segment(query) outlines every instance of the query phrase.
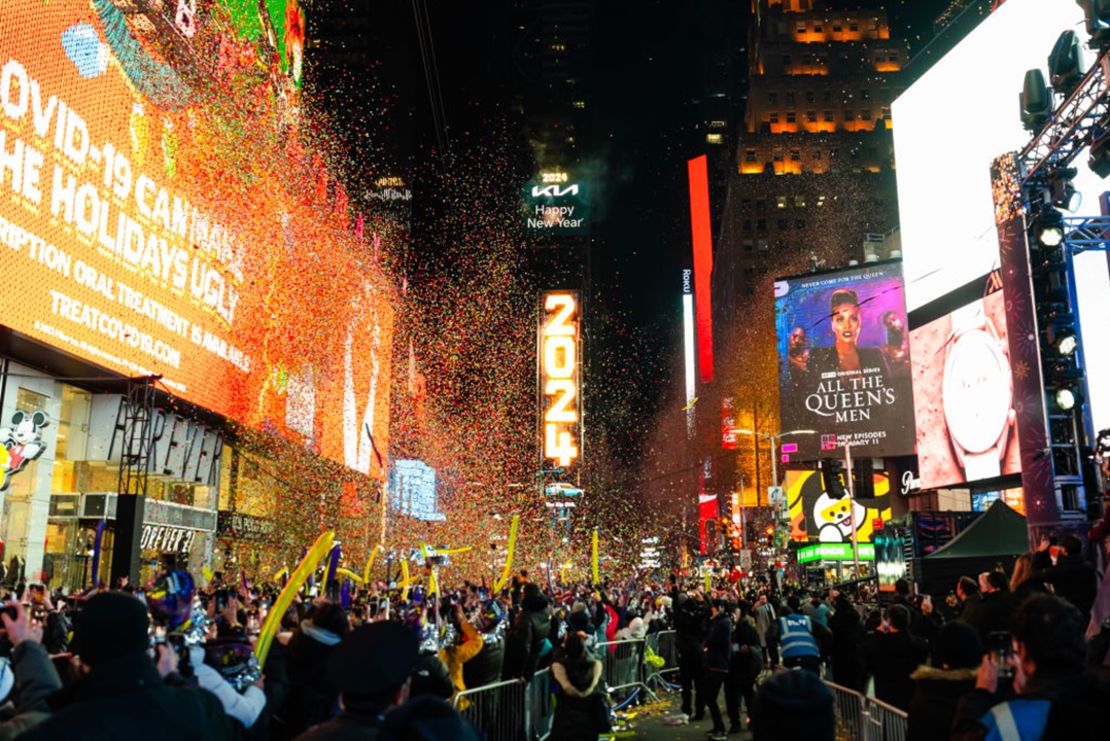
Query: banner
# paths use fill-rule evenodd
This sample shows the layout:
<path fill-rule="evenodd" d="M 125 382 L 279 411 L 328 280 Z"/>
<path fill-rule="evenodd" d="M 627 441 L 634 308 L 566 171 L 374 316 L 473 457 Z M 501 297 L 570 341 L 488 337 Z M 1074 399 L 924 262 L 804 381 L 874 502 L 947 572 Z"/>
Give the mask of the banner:
<path fill-rule="evenodd" d="M 781 422 L 782 430 L 807 429 L 817 433 L 791 438 L 798 445 L 797 460 L 814 460 L 850 441 L 855 457 L 878 457 L 913 454 L 915 448 L 909 338 L 900 263 L 891 262 L 829 273 L 777 280 L 775 285 L 776 323 L 779 358 Z"/>

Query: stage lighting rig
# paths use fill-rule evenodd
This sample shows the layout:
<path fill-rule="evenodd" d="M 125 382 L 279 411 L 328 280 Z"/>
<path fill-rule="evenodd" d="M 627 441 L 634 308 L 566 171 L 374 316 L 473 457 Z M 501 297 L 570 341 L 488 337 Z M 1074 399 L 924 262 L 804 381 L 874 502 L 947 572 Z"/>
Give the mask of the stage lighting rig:
<path fill-rule="evenodd" d="M 1031 69 L 1026 72 L 1021 93 L 1019 97 L 1022 123 L 1025 129 L 1035 134 L 1043 129 L 1053 114 L 1053 102 L 1051 93 L 1045 81 L 1043 72 L 1039 69 Z"/>
<path fill-rule="evenodd" d="M 1077 34 L 1073 31 L 1067 30 L 1059 36 L 1048 59 L 1049 80 L 1053 90 L 1066 98 L 1075 90 L 1085 73 L 1082 52 Z"/>
<path fill-rule="evenodd" d="M 1037 245 L 1043 249 L 1054 249 L 1060 246 L 1064 240 L 1064 223 L 1062 215 L 1056 208 L 1046 206 L 1033 218 L 1030 230 Z"/>
<path fill-rule="evenodd" d="M 1074 213 L 1080 206 L 1082 202 L 1082 195 L 1074 186 L 1072 181 L 1078 172 L 1076 168 L 1062 168 L 1054 171 L 1046 178 L 1050 202 L 1055 206 Z"/>
<path fill-rule="evenodd" d="M 1089 47 L 1094 48 L 1105 49 L 1110 43 L 1110 0 L 1076 0 L 1077 4 L 1084 10 L 1087 32 L 1089 36 Z"/>

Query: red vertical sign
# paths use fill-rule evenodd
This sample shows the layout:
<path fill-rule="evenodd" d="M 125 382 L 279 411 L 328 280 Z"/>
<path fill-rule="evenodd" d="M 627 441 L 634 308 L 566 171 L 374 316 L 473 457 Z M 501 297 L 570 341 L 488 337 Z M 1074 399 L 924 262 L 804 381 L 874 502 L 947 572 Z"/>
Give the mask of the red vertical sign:
<path fill-rule="evenodd" d="M 711 291 L 710 287 L 713 262 L 707 167 L 707 159 L 704 154 L 688 161 L 688 171 L 694 268 L 696 316 L 700 378 L 703 383 L 710 383 L 713 379 L 713 359 L 711 301 Z"/>

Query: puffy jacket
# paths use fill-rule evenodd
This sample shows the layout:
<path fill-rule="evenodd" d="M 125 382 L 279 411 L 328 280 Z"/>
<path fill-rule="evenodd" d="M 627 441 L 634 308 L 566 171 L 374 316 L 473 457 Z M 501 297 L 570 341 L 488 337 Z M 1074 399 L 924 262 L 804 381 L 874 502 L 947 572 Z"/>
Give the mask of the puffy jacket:
<path fill-rule="evenodd" d="M 463 620 L 461 627 L 463 642 L 440 649 L 439 657 L 446 667 L 453 686 L 456 692 L 467 689 L 463 674 L 464 665 L 478 655 L 483 646 L 483 640 L 477 630 L 469 621 Z M 460 705 L 459 710 L 466 709 Z"/>
<path fill-rule="evenodd" d="M 464 663 L 462 668 L 464 684 L 469 688 L 475 688 L 498 681 L 501 675 L 504 652 L 505 640 L 503 636 L 490 640 L 483 638 L 483 644 L 479 653 L 469 661 Z"/>
<path fill-rule="evenodd" d="M 0 740 L 14 739 L 35 725 L 49 717 L 49 706 L 46 699 L 62 688 L 62 683 L 43 644 L 27 640 L 20 643 L 13 651 L 11 657 L 14 680 L 13 697 L 18 714 L 0 723 Z"/>
<path fill-rule="evenodd" d="M 710 621 L 708 633 L 704 643 L 706 661 L 705 666 L 708 671 L 728 672 L 730 668 L 732 651 L 732 624 L 728 615 L 723 611 Z"/>
<path fill-rule="evenodd" d="M 544 641 L 550 634 L 550 617 L 547 611 L 547 600 L 540 596 L 534 599 L 526 598 L 522 601 L 522 609 L 516 618 L 509 632 L 506 642 L 502 672 L 502 679 L 518 678 L 530 679 L 537 669 Z"/>

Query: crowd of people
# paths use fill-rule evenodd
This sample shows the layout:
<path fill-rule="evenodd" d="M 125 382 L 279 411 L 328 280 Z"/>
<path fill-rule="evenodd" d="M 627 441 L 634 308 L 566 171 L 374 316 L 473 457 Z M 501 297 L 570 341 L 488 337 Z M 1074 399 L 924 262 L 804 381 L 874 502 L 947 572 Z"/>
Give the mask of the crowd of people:
<path fill-rule="evenodd" d="M 658 582 L 646 577 L 621 584 L 540 584 L 522 572 L 500 591 L 472 583 L 438 594 L 419 585 L 327 583 L 320 593 L 304 588 L 281 615 L 268 615 L 282 585 L 225 582 L 219 574 L 197 587 L 189 574 L 169 567 L 150 584 L 70 595 L 52 594 L 40 585 L 24 586 L 0 611 L 0 740 L 139 737 L 220 739 L 481 738 L 497 710 L 458 693 L 500 682 L 529 682 L 545 667 L 544 690 L 556 696 L 551 739 L 591 739 L 610 730 L 611 704 L 603 664 L 613 642 L 673 630 L 682 722 L 707 722 L 711 739 L 748 731 L 757 739 L 804 738 L 808 741 L 835 738 L 836 718 L 831 682 L 907 713 L 910 739 L 1058 738 L 1096 727 L 1103 704 L 1110 700 L 1110 623 L 1090 624 L 1097 580 L 1078 539 L 1065 538 L 1057 552 L 1047 545 L 1018 559 L 1010 575 L 998 569 L 959 579 L 946 600 L 916 594 L 911 582 L 899 580 L 893 595 L 877 595 L 866 587 L 815 591 L 754 578 L 685 584 L 676 574 Z M 280 623 L 269 642 L 262 637 L 279 617 Z"/>

